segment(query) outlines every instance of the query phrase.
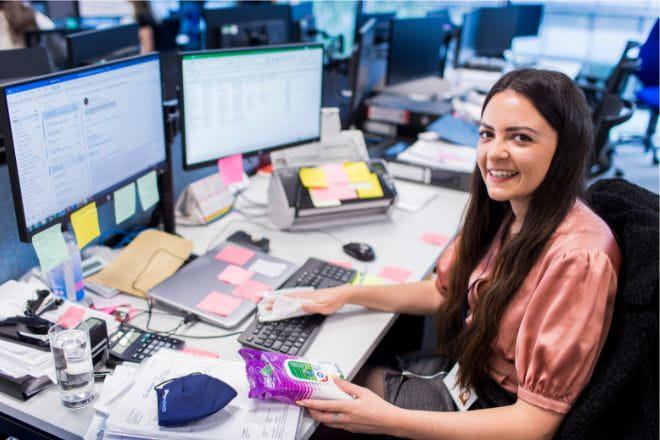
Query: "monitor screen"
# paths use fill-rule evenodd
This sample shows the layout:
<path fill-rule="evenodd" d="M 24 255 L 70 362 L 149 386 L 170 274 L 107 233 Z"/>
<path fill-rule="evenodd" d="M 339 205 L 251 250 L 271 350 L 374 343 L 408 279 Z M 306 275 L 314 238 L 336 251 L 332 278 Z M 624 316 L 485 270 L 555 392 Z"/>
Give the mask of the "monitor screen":
<path fill-rule="evenodd" d="M 244 5 L 230 8 L 212 9 L 205 9 L 203 14 L 206 25 L 206 49 L 271 45 L 288 43 L 290 39 L 290 10 L 288 5 L 266 4 L 258 5 Z"/>
<path fill-rule="evenodd" d="M 462 65 L 473 57 L 493 57 L 502 58 L 504 51 L 511 48 L 511 44 L 517 28 L 518 12 L 514 7 L 484 7 L 475 10 L 465 15 L 460 35 L 457 65 Z"/>
<path fill-rule="evenodd" d="M 516 5 L 511 7 L 516 9 L 518 13 L 517 20 L 517 25 L 514 37 L 523 37 L 528 36 L 532 37 L 538 35 L 539 29 L 543 14 L 543 4 L 530 4 L 528 5 Z"/>
<path fill-rule="evenodd" d="M 151 170 L 161 168 L 166 159 L 159 58 L 156 54 L 88 68 L 73 70 L 17 82 L 3 86 L 0 90 L 0 99 L 10 174 L 20 238 L 26 242 L 35 233 L 69 216 L 71 212 L 93 201 L 102 202 L 111 192 Z"/>
<path fill-rule="evenodd" d="M 72 34 L 66 36 L 69 67 L 77 67 L 105 62 L 139 54 L 140 48 L 140 42 L 138 34 L 138 25 L 134 23 L 107 28 L 85 31 Z"/>
<path fill-rule="evenodd" d="M 355 34 L 357 40 L 357 34 L 363 25 L 372 18 L 376 19 L 376 35 L 375 44 L 386 43 L 389 39 L 390 25 L 392 20 L 396 17 L 396 13 L 392 12 L 393 13 L 358 13 L 356 20 Z"/>
<path fill-rule="evenodd" d="M 375 62 L 371 56 L 375 40 L 375 35 L 377 30 L 376 19 L 372 18 L 361 27 L 358 32 L 353 56 L 351 62 L 350 76 L 349 80 L 351 85 L 351 96 L 349 112 L 345 126 L 347 128 L 351 123 L 355 123 L 359 114 L 360 108 L 364 99 L 374 88 L 378 82 L 378 79 L 374 80 L 371 67 Z"/>
<path fill-rule="evenodd" d="M 440 55 L 446 33 L 451 25 L 443 17 L 426 17 L 424 18 L 417 18 L 397 19 L 392 21 L 390 33 L 389 51 L 387 75 L 387 84 L 391 85 L 423 77 L 440 75 Z"/>
<path fill-rule="evenodd" d="M 222 50 L 181 53 L 180 79 L 182 123 L 184 152 L 184 165 L 187 169 L 210 164 L 219 158 L 239 153 L 247 154 L 314 141 L 320 139 L 320 115 L 322 87 L 323 47 L 317 43 L 247 49 Z"/>

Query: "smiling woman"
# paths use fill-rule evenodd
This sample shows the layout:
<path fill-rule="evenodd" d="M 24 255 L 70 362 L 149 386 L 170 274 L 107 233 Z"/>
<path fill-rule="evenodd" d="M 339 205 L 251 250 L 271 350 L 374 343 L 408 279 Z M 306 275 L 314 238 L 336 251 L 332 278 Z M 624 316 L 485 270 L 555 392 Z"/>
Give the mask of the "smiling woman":
<path fill-rule="evenodd" d="M 434 357 L 417 354 L 398 358 L 396 370 L 375 369 L 365 373 L 367 388 L 336 380 L 341 389 L 357 397 L 349 401 L 299 401 L 317 421 L 354 432 L 382 433 L 411 438 L 551 438 L 589 380 L 610 326 L 621 258 L 618 245 L 608 226 L 581 201 L 587 160 L 592 148 L 592 123 L 584 97 L 573 81 L 558 72 L 525 69 L 507 73 L 492 87 L 483 106 L 477 164 L 472 179 L 471 196 L 459 234 L 439 257 L 436 280 L 395 286 L 344 286 L 301 294 L 316 301 L 304 307 L 307 311 L 330 314 L 348 302 L 380 310 L 417 314 L 437 314 L 439 347 Z"/>

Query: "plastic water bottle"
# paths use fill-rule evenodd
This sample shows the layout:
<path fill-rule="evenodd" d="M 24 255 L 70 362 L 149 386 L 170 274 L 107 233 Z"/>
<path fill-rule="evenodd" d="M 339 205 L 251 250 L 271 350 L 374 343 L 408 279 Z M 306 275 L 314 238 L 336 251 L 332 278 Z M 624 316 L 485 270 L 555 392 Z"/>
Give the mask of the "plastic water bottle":
<path fill-rule="evenodd" d="M 74 235 L 70 232 L 64 232 L 64 238 L 70 258 L 51 270 L 48 275 L 51 290 L 54 294 L 62 297 L 70 301 L 80 301 L 84 299 L 84 280 L 82 274 L 81 256 Z"/>

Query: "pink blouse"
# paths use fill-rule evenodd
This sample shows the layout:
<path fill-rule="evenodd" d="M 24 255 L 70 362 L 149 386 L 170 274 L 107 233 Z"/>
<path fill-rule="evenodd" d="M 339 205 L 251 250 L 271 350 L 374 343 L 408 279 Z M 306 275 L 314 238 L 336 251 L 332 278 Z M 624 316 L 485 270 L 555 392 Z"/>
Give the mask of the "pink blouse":
<path fill-rule="evenodd" d="M 503 387 L 529 404 L 559 413 L 566 413 L 589 381 L 608 332 L 612 316 L 621 256 L 617 243 L 607 224 L 579 200 L 551 237 L 543 252 L 504 313 L 489 363 L 490 376 Z M 478 279 L 487 278 L 492 270 L 493 256 L 499 252 L 499 244 L 495 244 L 490 258 L 485 258 L 470 276 L 470 285 L 477 280 L 476 285 L 469 291 L 468 302 L 472 311 L 478 302 Z M 448 275 L 456 253 L 455 242 L 444 251 L 438 262 L 436 285 L 442 296 L 447 294 L 449 284 Z M 472 319 L 470 314 L 466 320 L 468 326 Z"/>

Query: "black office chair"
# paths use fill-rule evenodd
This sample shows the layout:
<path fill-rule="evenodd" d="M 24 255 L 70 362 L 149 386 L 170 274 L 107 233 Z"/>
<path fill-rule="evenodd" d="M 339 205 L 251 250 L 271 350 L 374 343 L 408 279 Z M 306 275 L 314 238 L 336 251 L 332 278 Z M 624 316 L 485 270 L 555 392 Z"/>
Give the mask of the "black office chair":
<path fill-rule="evenodd" d="M 617 239 L 623 256 L 611 326 L 591 379 L 565 418 L 555 437 L 559 440 L 578 439 L 658 439 L 658 282 L 658 233 L 658 195 L 622 179 L 604 179 L 596 182 L 586 191 L 586 202 L 611 228 Z"/>
<path fill-rule="evenodd" d="M 604 92 L 593 115 L 594 125 L 594 143 L 592 152 L 592 156 L 589 166 L 588 174 L 592 177 L 600 175 L 610 169 L 612 163 L 613 145 L 610 141 L 610 131 L 613 127 L 629 120 L 632 116 L 636 108 L 634 103 L 629 100 L 625 100 L 612 93 Z"/>

